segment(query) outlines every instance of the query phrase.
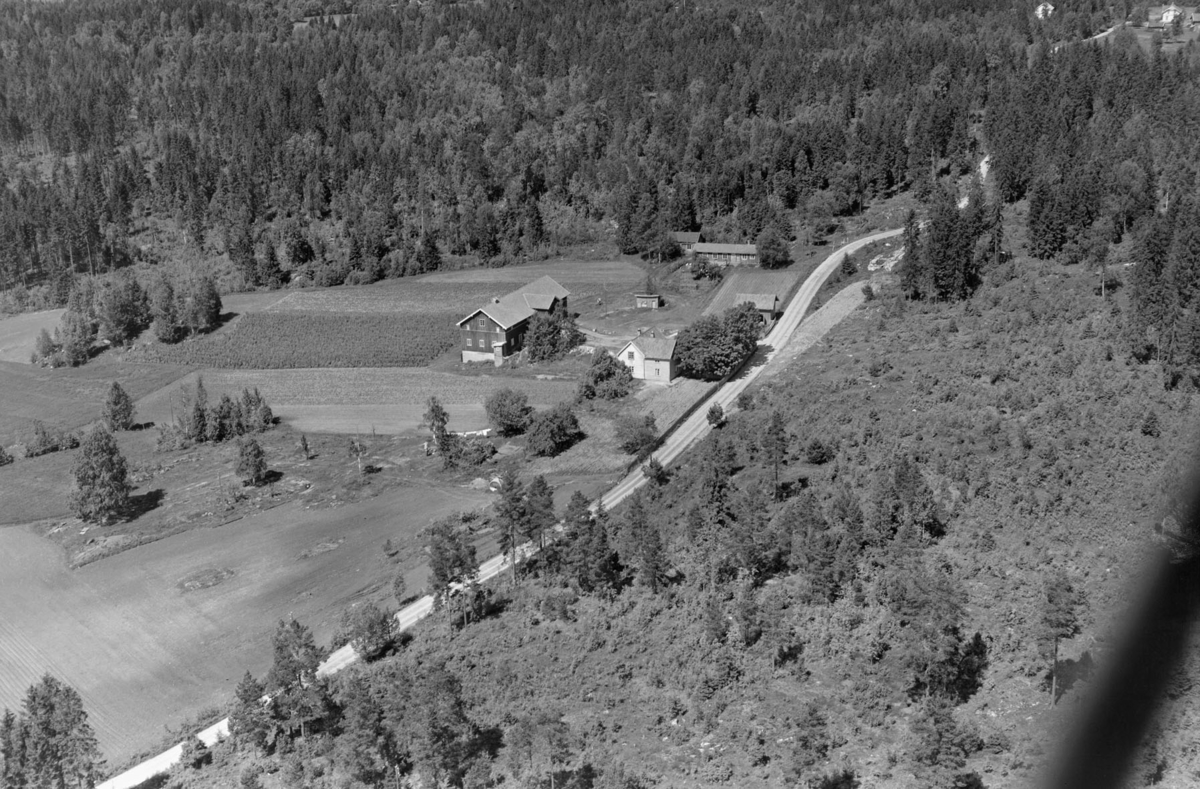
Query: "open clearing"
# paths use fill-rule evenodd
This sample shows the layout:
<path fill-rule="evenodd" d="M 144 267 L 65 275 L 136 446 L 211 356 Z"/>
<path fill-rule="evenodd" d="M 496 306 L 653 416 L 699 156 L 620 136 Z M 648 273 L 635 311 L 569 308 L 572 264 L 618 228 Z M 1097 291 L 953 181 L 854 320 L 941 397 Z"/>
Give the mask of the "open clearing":
<path fill-rule="evenodd" d="M 781 307 L 790 295 L 800 276 L 800 270 L 766 271 L 756 270 L 739 270 L 727 275 L 720 288 L 704 311 L 703 315 L 719 315 L 728 309 L 737 307 L 737 294 L 774 294 L 780 299 Z"/>
<path fill-rule="evenodd" d="M 58 547 L 18 527 L 0 529 L 0 707 L 19 708 L 25 688 L 49 670 L 79 690 L 108 762 L 114 765 L 157 743 L 165 731 L 205 708 L 227 703 L 238 680 L 247 669 L 261 676 L 270 664 L 270 636 L 280 618 L 294 617 L 312 627 L 318 643 L 328 643 L 346 606 L 369 598 L 394 607 L 387 584 L 395 570 L 385 565 L 379 546 L 388 538 L 400 549 L 399 560 L 412 590 L 425 583 L 421 531 L 431 520 L 453 511 L 480 508 L 490 501 L 488 494 L 453 487 L 423 486 L 397 489 L 365 501 L 333 509 L 305 509 L 301 503 L 287 505 L 216 528 L 192 531 L 139 547 L 72 572 L 65 568 Z"/>
<path fill-rule="evenodd" d="M 314 432 L 369 433 L 395 434 L 418 429 L 429 397 L 437 396 L 449 413 L 451 430 L 472 430 L 487 426 L 483 402 L 493 391 L 509 387 L 526 393 L 532 406 L 541 408 L 574 398 L 576 383 L 570 381 L 477 375 L 465 376 L 412 368 L 367 368 L 349 369 L 321 368 L 281 370 L 206 370 L 201 373 L 211 402 L 223 392 L 236 393 L 245 388 L 257 388 L 270 404 L 276 415 L 298 430 Z M 137 402 L 139 420 L 167 421 L 182 408 L 181 391 L 194 385 L 194 374 Z"/>

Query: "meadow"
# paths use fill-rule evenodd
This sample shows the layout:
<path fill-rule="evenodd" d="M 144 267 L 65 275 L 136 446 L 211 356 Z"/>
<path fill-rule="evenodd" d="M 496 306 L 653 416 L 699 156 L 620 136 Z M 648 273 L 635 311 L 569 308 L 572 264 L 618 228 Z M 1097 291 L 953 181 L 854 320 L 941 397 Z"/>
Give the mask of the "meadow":
<path fill-rule="evenodd" d="M 726 274 L 721 286 L 703 311 L 703 315 L 720 315 L 726 310 L 737 306 L 737 294 L 767 294 L 772 293 L 779 297 L 781 309 L 792 293 L 801 275 L 799 268 L 791 267 L 782 271 L 746 270 L 735 270 Z"/>
<path fill-rule="evenodd" d="M 24 439 L 30 432 L 33 420 L 40 420 L 51 426 L 69 430 L 85 425 L 99 418 L 107 392 L 113 381 L 119 381 L 129 394 L 136 399 L 164 387 L 187 373 L 187 369 L 174 365 L 155 365 L 120 363 L 98 363 L 78 368 L 52 370 L 14 362 L 0 361 L 0 445 L 7 446 Z"/>
<path fill-rule="evenodd" d="M 396 569 L 404 570 L 410 590 L 425 584 L 422 529 L 432 520 L 452 511 L 481 508 L 489 495 L 451 486 L 420 485 L 393 489 L 371 499 L 332 509 L 310 509 L 299 501 L 210 529 L 195 530 L 136 548 L 71 572 L 64 567 L 58 547 L 20 527 L 0 528 L 0 698 L 0 707 L 19 708 L 25 688 L 48 670 L 79 690 L 108 762 L 114 766 L 156 743 L 167 731 L 206 708 L 228 704 L 237 681 L 247 669 L 261 676 L 270 662 L 269 638 L 277 620 L 294 616 L 312 628 L 319 643 L 328 643 L 346 606 L 367 600 L 394 607 L 388 584 Z M 386 564 L 379 549 L 386 538 L 400 549 L 396 567 Z M 219 585 L 198 589 L 191 581 L 201 577 L 225 578 Z"/>
<path fill-rule="evenodd" d="M 576 384 L 572 381 L 478 375 L 466 376 L 415 368 L 369 368 L 347 369 L 324 368 L 284 370 L 206 370 L 201 373 L 210 398 L 256 387 L 270 403 L 276 415 L 298 430 L 314 432 L 369 433 L 396 434 L 418 429 L 429 397 L 436 395 L 450 413 L 450 430 L 472 430 L 487 426 L 483 403 L 494 390 L 511 387 L 525 393 L 534 407 L 545 407 L 574 397 Z M 194 383 L 195 373 L 176 385 L 159 390 L 137 403 L 140 419 L 167 421 L 182 408 L 181 392 Z"/>

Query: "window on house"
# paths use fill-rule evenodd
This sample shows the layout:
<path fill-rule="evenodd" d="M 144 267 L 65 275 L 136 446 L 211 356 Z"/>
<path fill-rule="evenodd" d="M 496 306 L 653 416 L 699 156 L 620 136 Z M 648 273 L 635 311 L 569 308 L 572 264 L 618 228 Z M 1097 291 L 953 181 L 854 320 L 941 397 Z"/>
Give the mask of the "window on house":
<path fill-rule="evenodd" d="M 634 360 L 634 352 L 630 350 L 627 354 L 627 359 L 631 361 Z"/>
<path fill-rule="evenodd" d="M 479 320 L 479 327 L 481 328 L 485 328 L 486 324 L 485 320 L 482 316 Z"/>

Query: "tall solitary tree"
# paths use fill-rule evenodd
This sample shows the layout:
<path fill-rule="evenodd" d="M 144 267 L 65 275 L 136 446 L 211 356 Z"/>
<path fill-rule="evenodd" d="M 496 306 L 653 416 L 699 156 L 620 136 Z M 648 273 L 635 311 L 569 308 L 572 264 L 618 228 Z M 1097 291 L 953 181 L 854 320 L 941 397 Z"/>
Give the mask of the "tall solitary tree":
<path fill-rule="evenodd" d="M 130 429 L 133 423 L 134 407 L 132 400 L 118 382 L 114 381 L 109 390 L 103 413 L 103 418 L 110 431 L 115 432 Z"/>
<path fill-rule="evenodd" d="M 521 483 L 515 470 L 509 468 L 500 476 L 501 488 L 501 500 L 496 504 L 498 525 L 500 532 L 500 549 L 509 556 L 513 584 L 516 584 L 516 551 L 520 536 L 524 530 L 527 517 L 525 486 Z"/>
<path fill-rule="evenodd" d="M 249 485 L 257 487 L 261 485 L 266 481 L 267 465 L 264 452 L 256 440 L 250 436 L 244 436 L 239 441 L 239 458 L 236 473 Z"/>
<path fill-rule="evenodd" d="M 72 511 L 83 520 L 99 522 L 105 524 L 128 507 L 131 487 L 128 481 L 127 463 L 111 433 L 102 425 L 97 425 L 85 437 L 73 465 L 74 488 L 70 501 Z"/>
<path fill-rule="evenodd" d="M 783 419 L 783 415 L 777 410 L 771 413 L 771 421 L 767 423 L 767 430 L 763 433 L 762 447 L 773 472 L 775 481 L 775 498 L 779 499 L 779 467 L 787 453 L 788 438 L 787 429 L 787 424 Z"/>
<path fill-rule="evenodd" d="M 1077 635 L 1080 629 L 1078 611 L 1081 601 L 1078 593 L 1065 573 L 1056 569 L 1045 581 L 1040 624 L 1039 638 L 1051 661 L 1051 684 L 1050 689 L 1052 706 L 1057 700 L 1057 674 L 1059 641 Z"/>

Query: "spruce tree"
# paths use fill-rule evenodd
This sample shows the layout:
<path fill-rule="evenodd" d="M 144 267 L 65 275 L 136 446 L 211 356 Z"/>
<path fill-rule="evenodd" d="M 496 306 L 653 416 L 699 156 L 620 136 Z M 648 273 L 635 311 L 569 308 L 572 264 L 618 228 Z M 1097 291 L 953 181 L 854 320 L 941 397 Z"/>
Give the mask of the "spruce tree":
<path fill-rule="evenodd" d="M 114 381 L 110 388 L 103 411 L 103 418 L 110 431 L 115 432 L 130 429 L 133 424 L 134 406 L 132 400 L 118 382 Z"/>
<path fill-rule="evenodd" d="M 786 455 L 788 442 L 787 426 L 781 411 L 775 410 L 772 415 L 762 438 L 762 446 L 768 462 L 772 465 L 774 484 L 774 494 L 777 500 L 780 494 L 779 469 Z"/>
<path fill-rule="evenodd" d="M 249 485 L 257 487 L 265 483 L 267 472 L 267 466 L 264 453 L 261 447 L 253 437 L 245 436 L 239 440 L 239 458 L 236 473 Z"/>
<path fill-rule="evenodd" d="M 510 468 L 500 475 L 501 489 L 501 499 L 496 505 L 497 523 L 500 533 L 499 541 L 501 551 L 509 556 L 513 583 L 516 583 L 516 552 L 520 535 L 524 532 L 527 516 L 525 487 L 520 481 L 515 470 Z"/>
<path fill-rule="evenodd" d="M 537 475 L 529 484 L 526 493 L 526 505 L 525 522 L 523 528 L 523 535 L 526 539 L 540 547 L 545 547 L 545 533 L 554 527 L 556 518 L 553 507 L 553 492 L 547 483 L 543 475 Z"/>
<path fill-rule="evenodd" d="M 97 521 L 103 525 L 128 508 L 131 487 L 128 481 L 127 465 L 111 433 L 102 424 L 87 433 L 75 458 L 73 468 L 74 487 L 70 500 L 72 511 L 84 521 Z"/>
<path fill-rule="evenodd" d="M 239 745 L 247 745 L 257 749 L 265 748 L 271 723 L 269 714 L 263 702 L 265 688 L 248 670 L 235 688 L 235 701 L 229 717 L 229 728 L 235 743 Z"/>

